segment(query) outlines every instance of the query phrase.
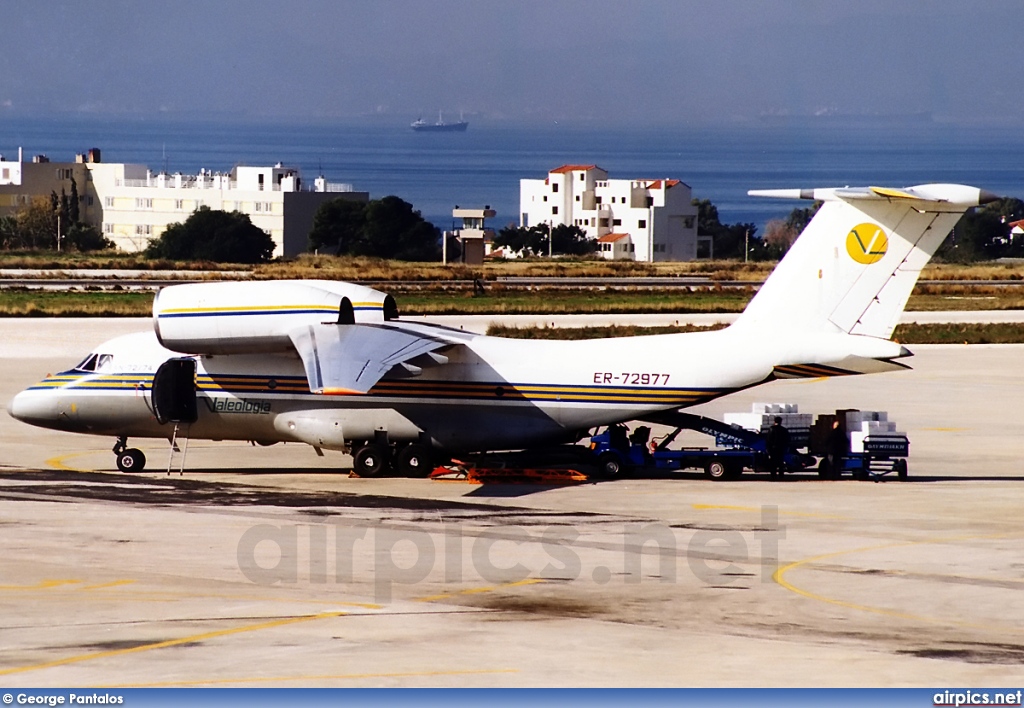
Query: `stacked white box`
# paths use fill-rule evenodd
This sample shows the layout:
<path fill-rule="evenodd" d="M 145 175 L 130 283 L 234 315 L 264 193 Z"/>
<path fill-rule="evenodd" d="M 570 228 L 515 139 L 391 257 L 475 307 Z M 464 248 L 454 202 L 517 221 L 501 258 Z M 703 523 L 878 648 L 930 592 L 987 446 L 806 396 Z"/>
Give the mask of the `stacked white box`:
<path fill-rule="evenodd" d="M 850 451 L 854 453 L 864 453 L 864 440 L 869 437 L 873 439 L 882 438 L 889 438 L 902 439 L 907 437 L 905 432 L 897 431 L 895 422 L 887 421 L 887 412 L 870 412 L 862 411 L 857 413 L 863 414 L 859 423 L 856 427 L 850 428 Z M 850 413 L 846 419 L 850 422 Z"/>
<path fill-rule="evenodd" d="M 861 425 L 861 431 L 870 434 L 877 434 L 896 433 L 896 426 L 895 422 L 881 421 L 863 421 Z"/>
<path fill-rule="evenodd" d="M 774 423 L 774 419 L 778 417 L 782 419 L 781 423 L 789 432 L 798 431 L 807 432 L 813 423 L 813 415 L 799 413 L 797 404 L 777 403 L 753 403 L 751 412 L 735 413 L 726 413 L 723 418 L 726 424 L 736 425 L 745 429 L 757 432 L 766 433 Z"/>
<path fill-rule="evenodd" d="M 726 413 L 724 416 L 724 423 L 731 425 L 735 425 L 748 430 L 760 432 L 764 420 L 767 416 L 757 413 Z"/>
<path fill-rule="evenodd" d="M 866 421 L 885 422 L 889 419 L 886 411 L 862 411 L 856 410 L 846 412 L 845 429 L 849 431 L 856 431 L 861 429 L 862 423 Z"/>

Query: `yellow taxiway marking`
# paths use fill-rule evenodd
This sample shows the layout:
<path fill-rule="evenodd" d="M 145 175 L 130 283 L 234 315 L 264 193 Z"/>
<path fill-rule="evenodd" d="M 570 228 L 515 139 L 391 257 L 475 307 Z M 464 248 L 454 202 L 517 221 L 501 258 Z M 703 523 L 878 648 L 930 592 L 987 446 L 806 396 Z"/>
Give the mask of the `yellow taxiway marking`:
<path fill-rule="evenodd" d="M 203 641 L 243 633 L 275 628 L 304 622 L 348 616 L 349 612 L 333 611 L 300 616 L 191 635 L 171 640 L 156 642 L 128 648 L 89 653 L 31 665 L 0 670 L 0 676 L 29 672 L 71 664 L 125 655 Z M 519 581 L 492 586 L 472 588 L 450 593 L 418 598 L 418 602 L 428 602 L 456 596 L 488 592 L 504 588 L 523 586 L 545 582 L 541 579 L 526 579 Z M 292 679 L 282 678 L 277 680 L 292 680 L 326 678 L 332 677 L 303 676 Z M 81 581 L 42 581 L 46 583 L 69 584 Z M 464 673 L 470 672 L 442 672 L 436 675 Z M 133 581 L 119 581 L 107 585 L 111 586 Z M 398 676 L 415 674 L 384 674 L 383 676 Z M 375 607 L 367 603 L 362 607 Z M 241 679 L 238 681 L 248 681 L 257 679 Z M 361 675 L 352 675 L 351 678 L 359 678 Z M 368 674 L 364 677 L 372 677 L 377 675 Z M 416 675 L 433 675 L 429 673 Z M 157 686 L 162 684 L 151 684 Z"/>
<path fill-rule="evenodd" d="M 81 583 L 81 580 L 73 579 L 50 579 L 41 581 L 32 585 L 0 585 L 0 591 L 17 591 L 40 590 L 49 589 L 62 586 L 77 584 Z"/>
<path fill-rule="evenodd" d="M 493 586 L 488 586 L 472 588 L 429 596 L 415 598 L 414 601 L 421 602 L 431 602 L 445 599 L 449 599 L 458 596 L 465 595 L 480 594 L 506 588 L 525 586 L 534 584 L 543 583 L 544 579 L 534 578 L 527 579 Z"/>
<path fill-rule="evenodd" d="M 135 580 L 128 579 L 124 579 L 92 585 L 81 585 L 84 581 L 76 579 L 47 579 L 31 585 L 0 585 L 0 591 L 11 591 L 44 590 L 61 587 L 76 591 L 88 591 L 118 587 L 135 583 Z M 72 585 L 76 587 L 70 588 L 66 587 Z"/>
<path fill-rule="evenodd" d="M 384 609 L 383 605 L 364 602 L 340 602 L 332 600 L 277 597 L 264 597 L 255 595 L 204 593 L 194 593 L 183 591 L 178 592 L 153 590 L 154 591 L 133 591 L 120 594 L 119 599 L 141 602 L 166 603 L 180 601 L 188 601 L 200 599 L 212 599 L 259 602 L 303 604 L 326 605 L 348 607 L 370 610 L 377 610 Z"/>
<path fill-rule="evenodd" d="M 851 609 L 917 620 L 925 618 L 893 610 L 857 604 L 818 594 L 799 588 L 786 580 L 785 575 L 796 568 L 837 557 L 878 550 L 917 545 L 922 542 L 902 542 L 876 545 L 818 555 L 799 560 L 781 567 L 773 573 L 772 578 L 777 584 L 790 591 L 807 598 Z"/>
<path fill-rule="evenodd" d="M 97 470 L 89 469 L 85 469 L 71 466 L 65 463 L 66 460 L 97 454 L 103 454 L 103 451 L 97 450 L 89 450 L 61 455 L 45 460 L 44 465 L 60 470 L 75 472 L 92 472 Z"/>
<path fill-rule="evenodd" d="M 136 583 L 138 581 L 127 579 L 114 581 L 81 587 L 80 590 L 97 590 L 123 586 Z"/>
<path fill-rule="evenodd" d="M 111 689 L 176 687 L 212 685 L 246 684 L 322 680 L 340 680 L 344 681 L 386 678 L 417 678 L 447 676 L 502 674 L 518 673 L 519 669 L 471 669 L 469 670 L 446 670 L 374 673 L 303 675 L 266 677 L 231 678 L 184 681 L 175 681 L 129 684 L 113 684 L 96 686 L 96 688 Z"/>
<path fill-rule="evenodd" d="M 346 616 L 346 612 L 336 611 L 300 616 L 191 635 L 171 640 L 156 642 L 128 648 L 89 653 L 37 664 L 0 670 L 0 676 L 29 672 L 71 664 L 125 655 L 203 641 L 243 633 L 275 628 L 300 623 Z"/>
<path fill-rule="evenodd" d="M 734 511 L 761 512 L 763 507 L 729 505 L 694 504 L 690 505 L 696 510 L 725 510 Z M 838 515 L 809 512 L 801 512 L 785 511 L 781 509 L 777 512 L 781 515 L 822 518 L 835 519 L 845 519 L 850 517 Z"/>
<path fill-rule="evenodd" d="M 772 576 L 775 582 L 784 588 L 806 598 L 850 609 L 931 624 L 943 624 L 976 629 L 991 629 L 991 626 L 961 621 L 956 619 L 935 617 L 904 612 L 892 609 L 850 602 L 805 590 L 787 581 L 785 575 L 795 569 L 815 563 L 843 556 L 880 550 L 930 544 L 939 544 L 959 541 L 1004 538 L 1015 534 L 994 534 L 991 535 L 951 537 L 926 540 L 881 544 L 823 554 L 802 559 L 778 568 Z M 999 629 L 1005 630 L 1006 626 Z"/>
<path fill-rule="evenodd" d="M 344 602 L 282 597 L 267 597 L 245 594 L 177 592 L 156 590 L 139 590 L 134 588 L 116 595 L 121 600 L 164 602 L 183 600 L 192 600 L 201 598 L 268 602 L 279 603 L 313 604 L 349 607 L 371 610 L 383 609 L 383 605 L 367 602 Z M 136 585 L 139 581 L 132 579 L 122 579 L 88 585 L 84 585 L 85 581 L 77 579 L 46 579 L 33 584 L 23 585 L 0 585 L 0 592 L 17 592 L 46 590 L 60 588 L 76 592 L 124 588 L 125 586 Z"/>

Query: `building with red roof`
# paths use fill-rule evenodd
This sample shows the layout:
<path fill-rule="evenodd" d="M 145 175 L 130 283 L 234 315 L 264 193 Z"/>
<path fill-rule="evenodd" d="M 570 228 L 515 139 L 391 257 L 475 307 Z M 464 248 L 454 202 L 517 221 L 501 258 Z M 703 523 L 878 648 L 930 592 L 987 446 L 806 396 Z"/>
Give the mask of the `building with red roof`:
<path fill-rule="evenodd" d="M 546 179 L 523 179 L 520 183 L 520 226 L 526 228 L 540 224 L 577 226 L 590 238 L 597 240 L 599 255 L 609 259 L 627 259 L 652 262 L 694 260 L 697 256 L 697 208 L 693 205 L 690 187 L 678 179 L 609 179 L 607 171 L 594 164 L 566 164 L 549 171 Z"/>

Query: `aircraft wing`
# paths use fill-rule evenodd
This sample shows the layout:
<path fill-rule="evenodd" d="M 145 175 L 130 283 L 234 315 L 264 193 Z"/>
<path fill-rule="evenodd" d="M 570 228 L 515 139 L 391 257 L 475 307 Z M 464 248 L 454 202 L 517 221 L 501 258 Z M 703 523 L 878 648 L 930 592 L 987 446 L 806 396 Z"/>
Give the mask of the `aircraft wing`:
<path fill-rule="evenodd" d="M 321 324 L 302 327 L 291 332 L 289 336 L 303 362 L 311 392 L 329 395 L 364 394 L 392 369 L 400 366 L 407 375 L 416 375 L 426 366 L 446 364 L 448 359 L 436 351 L 462 343 L 443 332 L 427 332 L 412 330 L 398 326 L 367 324 Z"/>

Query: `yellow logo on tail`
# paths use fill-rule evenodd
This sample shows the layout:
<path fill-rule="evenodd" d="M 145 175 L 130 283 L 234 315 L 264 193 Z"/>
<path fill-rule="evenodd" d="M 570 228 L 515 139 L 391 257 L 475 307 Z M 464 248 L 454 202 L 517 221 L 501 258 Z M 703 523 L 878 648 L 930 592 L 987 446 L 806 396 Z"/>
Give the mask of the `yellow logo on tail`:
<path fill-rule="evenodd" d="M 846 243 L 846 249 L 851 258 L 860 264 L 869 265 L 879 261 L 886 254 L 888 246 L 888 239 L 887 235 L 880 226 L 870 223 L 862 223 L 851 229 L 847 236 Z"/>

